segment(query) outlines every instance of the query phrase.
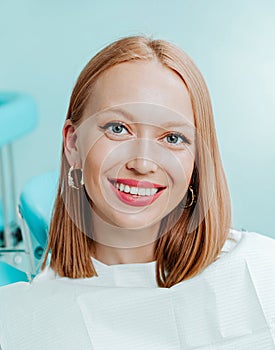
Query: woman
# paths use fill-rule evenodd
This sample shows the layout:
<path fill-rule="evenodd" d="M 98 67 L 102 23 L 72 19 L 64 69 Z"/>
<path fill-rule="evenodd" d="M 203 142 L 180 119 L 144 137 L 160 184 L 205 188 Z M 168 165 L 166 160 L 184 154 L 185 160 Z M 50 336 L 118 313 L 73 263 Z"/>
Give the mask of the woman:
<path fill-rule="evenodd" d="M 219 152 L 210 99 L 203 77 L 191 59 L 172 43 L 141 36 L 121 38 L 109 45 L 92 58 L 81 73 L 73 90 L 63 132 L 63 146 L 59 186 L 50 228 L 48 245 L 41 271 L 30 284 L 23 282 L 1 288 L 1 344 L 3 349 L 58 349 L 61 345 L 68 349 L 243 349 L 275 349 L 275 305 L 274 296 L 275 240 L 252 232 L 240 232 L 231 228 L 230 198 Z M 45 264 L 50 252 L 50 265 Z M 16 294 L 16 304 L 11 302 Z M 16 334 L 13 327 L 16 322 Z"/>

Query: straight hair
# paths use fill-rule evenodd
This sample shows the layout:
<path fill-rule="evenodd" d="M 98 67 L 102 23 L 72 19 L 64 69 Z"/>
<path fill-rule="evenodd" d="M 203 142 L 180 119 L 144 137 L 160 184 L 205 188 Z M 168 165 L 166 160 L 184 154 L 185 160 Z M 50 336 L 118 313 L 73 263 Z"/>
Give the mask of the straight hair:
<path fill-rule="evenodd" d="M 156 60 L 179 75 L 188 90 L 192 105 L 194 116 L 196 132 L 200 136 L 196 141 L 195 164 L 192 175 L 192 185 L 197 197 L 196 204 L 184 210 L 174 225 L 169 228 L 169 223 L 176 214 L 178 207 L 162 220 L 158 237 L 155 243 L 154 253 L 156 262 L 156 280 L 159 287 L 168 288 L 178 283 L 195 276 L 217 259 L 228 236 L 231 224 L 231 205 L 228 187 L 219 151 L 210 97 L 204 78 L 190 57 L 173 43 L 164 40 L 156 39 L 141 35 L 122 38 L 110 44 L 97 53 L 87 64 L 80 74 L 73 89 L 66 117 L 76 126 L 81 122 L 82 115 L 95 83 L 100 74 L 110 68 L 123 62 L 148 61 Z M 97 276 L 91 257 L 91 250 L 93 246 L 93 239 L 84 233 L 92 219 L 90 210 L 84 206 L 86 193 L 85 189 L 77 191 L 69 187 L 67 177 L 70 167 L 62 147 L 60 177 L 49 230 L 47 246 L 41 269 L 45 268 L 49 252 L 51 252 L 50 267 L 62 277 L 77 278 L 85 278 Z M 73 203 L 74 216 L 82 225 L 76 225 L 66 209 L 66 203 Z M 213 166 L 213 172 L 209 171 L 209 156 Z"/>

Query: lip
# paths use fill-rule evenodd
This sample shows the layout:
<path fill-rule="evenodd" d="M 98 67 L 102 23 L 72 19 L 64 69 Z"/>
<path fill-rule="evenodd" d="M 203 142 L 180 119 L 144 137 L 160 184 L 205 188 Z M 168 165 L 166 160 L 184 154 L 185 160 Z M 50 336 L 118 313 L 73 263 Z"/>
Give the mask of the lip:
<path fill-rule="evenodd" d="M 166 187 L 148 182 L 143 182 L 134 180 L 124 179 L 109 179 L 109 182 L 112 189 L 120 200 L 128 205 L 140 207 L 141 206 L 147 206 L 153 203 L 164 191 Z M 148 188 L 163 188 L 160 190 L 155 194 L 150 196 L 146 196 L 134 195 L 120 191 L 116 188 L 114 184 L 116 182 L 120 183 L 122 182 L 130 186 L 134 186 L 139 185 L 139 187 Z M 141 182 L 143 186 L 140 186 Z M 121 180 L 120 182 L 117 180 Z M 149 184 L 150 186 L 147 185 Z"/>
<path fill-rule="evenodd" d="M 131 187 L 131 186 L 135 187 L 144 188 L 164 188 L 167 186 L 162 186 L 162 185 L 146 181 L 144 181 L 122 178 L 108 178 L 108 179 L 112 184 L 117 183 L 122 183 L 127 185 Z"/>

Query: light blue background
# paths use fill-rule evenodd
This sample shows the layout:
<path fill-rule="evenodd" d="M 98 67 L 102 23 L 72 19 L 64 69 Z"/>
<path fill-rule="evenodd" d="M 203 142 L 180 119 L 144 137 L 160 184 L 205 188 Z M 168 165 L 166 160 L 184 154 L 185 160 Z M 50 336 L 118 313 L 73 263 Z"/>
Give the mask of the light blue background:
<path fill-rule="evenodd" d="M 93 55 L 110 42 L 125 35 L 148 34 L 174 42 L 187 52 L 195 61 L 205 77 L 211 94 L 220 149 L 232 199 L 233 217 L 233 226 L 275 237 L 275 102 L 275 0 L 232 0 L 134 1 L 105 1 L 72 0 L 46 1 L 16 0 L 0 1 L 0 89 L 22 91 L 32 94 L 38 102 L 40 117 L 39 126 L 35 131 L 14 144 L 17 188 L 17 195 L 27 180 L 33 176 L 59 167 L 61 144 L 61 130 L 65 117 L 71 92 L 76 79 L 82 68 Z"/>

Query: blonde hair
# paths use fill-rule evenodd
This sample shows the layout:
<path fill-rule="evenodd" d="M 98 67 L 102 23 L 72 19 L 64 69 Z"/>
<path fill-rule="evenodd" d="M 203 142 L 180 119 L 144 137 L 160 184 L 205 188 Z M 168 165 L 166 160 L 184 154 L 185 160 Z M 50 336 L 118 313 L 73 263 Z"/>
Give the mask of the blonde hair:
<path fill-rule="evenodd" d="M 188 89 L 193 109 L 196 131 L 201 136 L 196 141 L 196 149 L 195 164 L 192 176 L 192 184 L 198 199 L 196 205 L 184 210 L 175 224 L 165 232 L 174 213 L 170 213 L 167 217 L 162 220 L 161 229 L 165 234 L 160 235 L 155 244 L 156 278 L 159 287 L 164 287 L 168 288 L 199 273 L 210 264 L 216 260 L 227 237 L 231 224 L 231 208 L 230 197 L 219 151 L 209 93 L 205 82 L 199 70 L 187 54 L 172 43 L 162 40 L 155 40 L 142 35 L 125 37 L 113 42 L 95 55 L 83 69 L 76 83 L 72 93 L 66 119 L 70 119 L 75 126 L 80 122 L 85 107 L 92 90 L 93 85 L 100 74 L 113 66 L 123 62 L 157 60 L 180 76 Z M 62 154 L 59 184 L 49 231 L 47 248 L 42 266 L 42 271 L 45 267 L 49 251 L 51 250 L 50 267 L 63 277 L 76 278 L 83 278 L 97 276 L 90 254 L 93 243 L 92 238 L 85 234 L 85 226 L 91 218 L 88 209 L 83 207 L 85 191 L 75 191 L 68 186 L 67 177 L 69 165 L 62 148 Z M 82 224 L 76 226 L 67 211 L 63 200 L 74 203 L 74 214 Z M 206 151 L 213 164 L 213 172 L 209 172 L 209 166 Z M 209 206 L 209 190 L 212 197 Z M 212 189 L 210 183 L 214 184 Z"/>

